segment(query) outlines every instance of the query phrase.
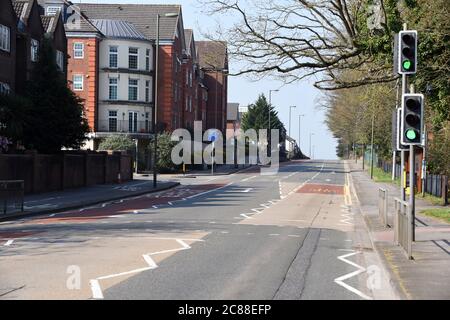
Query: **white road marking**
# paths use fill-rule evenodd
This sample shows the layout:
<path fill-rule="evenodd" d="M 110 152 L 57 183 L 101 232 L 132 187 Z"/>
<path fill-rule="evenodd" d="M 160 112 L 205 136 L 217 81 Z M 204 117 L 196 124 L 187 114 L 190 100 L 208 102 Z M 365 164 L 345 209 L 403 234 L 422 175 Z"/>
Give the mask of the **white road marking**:
<path fill-rule="evenodd" d="M 355 255 L 360 253 L 362 253 L 357 251 L 351 250 L 352 252 L 349 253 L 338 257 L 336 258 L 359 269 L 355 271 L 334 279 L 334 282 L 348 290 L 356 294 L 362 298 L 368 300 L 373 300 L 373 299 L 362 292 L 344 282 L 343 281 L 358 275 L 366 271 L 367 270 L 363 267 L 351 261 L 346 259 L 347 258 Z M 346 251 L 348 250 L 344 249 L 340 251 Z"/>
<path fill-rule="evenodd" d="M 152 256 L 164 253 L 177 252 L 177 251 L 186 250 L 191 248 L 184 240 L 189 241 L 187 240 L 198 241 L 203 241 L 205 240 L 197 239 L 161 238 L 151 238 L 154 239 L 167 239 L 174 240 L 182 246 L 180 248 L 165 250 L 143 254 L 142 256 L 145 262 L 147 263 L 148 267 L 139 268 L 124 272 L 108 275 L 99 277 L 90 280 L 90 284 L 93 298 L 96 299 L 102 299 L 104 298 L 99 281 L 102 280 L 141 272 L 154 269 L 158 267 L 158 266 L 152 258 Z"/>
<path fill-rule="evenodd" d="M 98 280 L 94 279 L 93 278 L 90 282 L 91 289 L 93 296 L 94 299 L 103 299 L 104 297 Z"/>
<path fill-rule="evenodd" d="M 288 235 L 288 237 L 294 237 L 299 238 L 302 236 L 298 235 Z"/>
<path fill-rule="evenodd" d="M 251 176 L 251 177 L 243 179 L 243 180 L 240 181 L 245 182 L 246 182 L 257 177 L 258 176 Z"/>
<path fill-rule="evenodd" d="M 269 236 L 280 236 L 280 234 L 269 234 Z"/>
<path fill-rule="evenodd" d="M 252 188 L 248 188 L 241 191 L 243 193 L 247 193 L 251 191 L 252 190 L 254 189 Z"/>
<path fill-rule="evenodd" d="M 8 240 L 4 245 L 5 246 L 9 246 L 15 241 L 12 239 Z"/>

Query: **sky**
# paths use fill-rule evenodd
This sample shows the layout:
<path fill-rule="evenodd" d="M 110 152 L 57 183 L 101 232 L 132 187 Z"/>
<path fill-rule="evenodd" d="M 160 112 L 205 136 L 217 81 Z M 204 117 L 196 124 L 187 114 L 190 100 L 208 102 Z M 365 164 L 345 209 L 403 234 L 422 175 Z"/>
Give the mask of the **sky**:
<path fill-rule="evenodd" d="M 300 146 L 304 154 L 309 155 L 310 151 L 310 135 L 315 159 L 336 159 L 336 147 L 337 143 L 325 124 L 323 111 L 317 107 L 322 96 L 321 92 L 313 87 L 307 80 L 285 86 L 280 82 L 270 79 L 265 79 L 254 82 L 243 76 L 229 77 L 228 102 L 238 102 L 242 107 L 255 102 L 259 94 L 264 93 L 268 100 L 269 90 L 279 89 L 279 92 L 272 92 L 272 104 L 275 106 L 281 120 L 285 125 L 286 129 L 295 140 L 299 140 L 299 114 L 305 115 L 301 119 Z M 194 29 L 194 36 L 196 40 L 202 40 L 201 32 L 212 31 L 216 29 L 216 20 L 203 12 L 197 0 L 124 0 L 72 0 L 73 3 L 128 3 L 151 4 L 182 4 L 184 27 Z M 289 130 L 289 106 L 297 106 L 291 109 L 291 126 Z M 236 71 L 236 66 L 230 65 L 230 72 Z"/>

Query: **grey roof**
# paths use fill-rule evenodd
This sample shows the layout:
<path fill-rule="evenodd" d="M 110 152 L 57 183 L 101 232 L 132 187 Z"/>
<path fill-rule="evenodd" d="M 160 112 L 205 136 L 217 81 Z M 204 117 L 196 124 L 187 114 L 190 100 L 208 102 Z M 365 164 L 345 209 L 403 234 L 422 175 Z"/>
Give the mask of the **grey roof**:
<path fill-rule="evenodd" d="M 79 6 L 74 6 L 75 9 L 70 19 L 66 22 L 65 27 L 66 33 L 74 32 L 75 33 L 101 33 L 89 20 L 82 11 L 78 10 L 77 7 Z"/>
<path fill-rule="evenodd" d="M 227 43 L 220 41 L 195 41 L 200 67 L 205 68 L 223 68 L 227 67 Z"/>
<path fill-rule="evenodd" d="M 172 40 L 174 39 L 181 13 L 181 5 L 155 5 L 133 4 L 78 4 L 83 13 L 90 19 L 109 19 L 112 17 L 118 20 L 126 21 L 133 24 L 139 31 L 145 35 L 147 39 L 154 40 L 156 39 L 156 18 L 157 14 L 160 14 L 160 40 Z M 178 13 L 178 17 L 164 17 L 168 13 Z"/>
<path fill-rule="evenodd" d="M 41 19 L 43 27 L 45 32 L 49 32 L 48 30 L 51 25 L 54 18 L 54 16 L 45 15 L 41 15 Z M 54 23 L 53 24 L 54 26 Z"/>
<path fill-rule="evenodd" d="M 30 15 L 33 2 L 33 0 L 13 0 L 13 3 L 12 3 L 17 16 L 20 19 L 28 19 L 29 15 Z"/>
<path fill-rule="evenodd" d="M 134 25 L 128 22 L 119 20 L 103 19 L 90 19 L 91 23 L 104 35 L 111 38 L 122 38 L 129 39 L 146 40 L 145 35 L 140 32 Z"/>

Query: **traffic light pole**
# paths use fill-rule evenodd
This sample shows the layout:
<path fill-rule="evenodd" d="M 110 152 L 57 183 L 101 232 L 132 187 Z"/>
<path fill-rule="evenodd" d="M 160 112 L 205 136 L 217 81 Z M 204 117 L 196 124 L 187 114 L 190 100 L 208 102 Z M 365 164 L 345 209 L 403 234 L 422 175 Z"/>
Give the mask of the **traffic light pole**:
<path fill-rule="evenodd" d="M 410 173 L 409 171 L 410 187 L 410 204 L 411 212 L 412 218 L 411 216 L 412 230 L 412 241 L 415 241 L 415 147 L 414 145 L 410 145 L 410 154 L 409 165 Z M 410 93 L 415 93 L 414 86 L 412 85 L 411 84 Z"/>

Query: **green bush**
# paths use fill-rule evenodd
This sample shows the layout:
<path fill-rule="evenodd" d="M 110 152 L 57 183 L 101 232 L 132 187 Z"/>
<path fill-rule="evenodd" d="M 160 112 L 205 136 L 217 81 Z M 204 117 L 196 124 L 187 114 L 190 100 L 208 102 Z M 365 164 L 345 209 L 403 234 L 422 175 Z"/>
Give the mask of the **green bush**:
<path fill-rule="evenodd" d="M 171 134 L 167 132 L 162 132 L 164 133 L 158 134 L 157 147 L 157 165 L 158 171 L 163 173 L 167 172 L 171 172 L 176 171 L 178 167 L 172 162 L 171 157 L 171 153 L 173 148 L 177 142 L 175 141 L 171 141 Z M 154 148 L 154 140 L 149 145 L 152 155 Z"/>
<path fill-rule="evenodd" d="M 134 151 L 135 149 L 135 142 L 127 136 L 121 135 L 115 135 L 105 138 L 99 145 L 99 150 L 103 150 L 124 151 Z"/>

